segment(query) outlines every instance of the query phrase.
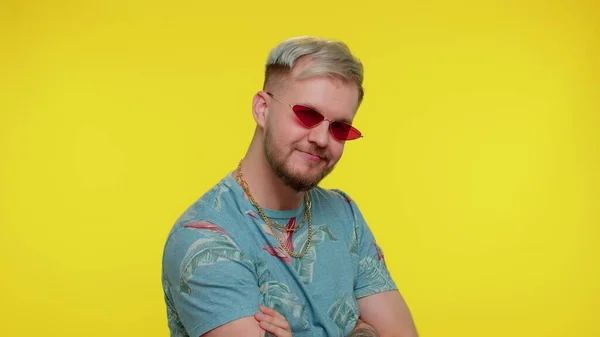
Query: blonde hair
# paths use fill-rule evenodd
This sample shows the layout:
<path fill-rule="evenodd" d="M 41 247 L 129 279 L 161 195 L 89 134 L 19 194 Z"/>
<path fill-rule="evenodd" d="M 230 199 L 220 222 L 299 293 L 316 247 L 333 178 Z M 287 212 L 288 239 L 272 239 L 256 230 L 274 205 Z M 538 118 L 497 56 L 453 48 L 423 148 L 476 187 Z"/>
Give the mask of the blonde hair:
<path fill-rule="evenodd" d="M 351 52 L 347 45 L 340 41 L 308 36 L 303 36 L 299 37 L 295 37 L 285 40 L 272 49 L 267 59 L 266 65 L 264 87 L 275 78 L 279 78 L 289 74 L 297 61 L 302 57 L 306 56 L 310 57 L 310 65 L 298 75 L 295 79 L 301 79 L 321 75 L 327 75 L 347 81 L 353 82 L 357 85 L 359 92 L 359 102 L 361 102 L 364 96 L 363 79 L 363 65 Z"/>

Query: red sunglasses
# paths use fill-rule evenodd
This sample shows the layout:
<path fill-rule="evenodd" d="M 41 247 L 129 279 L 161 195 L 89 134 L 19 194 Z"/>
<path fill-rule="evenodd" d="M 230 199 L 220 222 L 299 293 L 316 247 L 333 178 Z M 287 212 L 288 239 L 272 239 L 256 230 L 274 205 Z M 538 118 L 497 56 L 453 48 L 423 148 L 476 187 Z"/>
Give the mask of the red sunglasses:
<path fill-rule="evenodd" d="M 300 105 L 292 105 L 288 103 L 268 92 L 266 92 L 269 96 L 291 107 L 299 121 L 307 128 L 311 128 L 315 127 L 324 121 L 330 122 L 330 131 L 333 137 L 341 141 L 352 140 L 363 137 L 360 131 L 347 123 L 339 121 L 334 121 L 327 119 L 320 113 L 311 108 Z"/>

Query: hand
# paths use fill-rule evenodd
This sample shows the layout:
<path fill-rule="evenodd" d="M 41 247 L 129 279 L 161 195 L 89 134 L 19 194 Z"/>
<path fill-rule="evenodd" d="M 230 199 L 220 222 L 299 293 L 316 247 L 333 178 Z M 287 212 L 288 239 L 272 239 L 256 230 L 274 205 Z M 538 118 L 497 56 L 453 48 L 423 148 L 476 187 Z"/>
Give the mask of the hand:
<path fill-rule="evenodd" d="M 259 308 L 262 311 L 254 314 L 255 318 L 259 323 L 259 326 L 264 330 L 270 333 L 266 336 L 272 335 L 276 337 L 292 337 L 292 333 L 291 328 L 285 317 L 280 314 L 276 311 L 270 308 L 260 305 Z"/>
<path fill-rule="evenodd" d="M 373 327 L 365 322 L 358 318 L 357 322 L 354 328 L 347 337 L 379 337 L 379 335 Z"/>
<path fill-rule="evenodd" d="M 360 316 L 357 320 L 355 327 L 353 330 L 360 329 L 370 329 L 374 330 L 374 328 L 373 327 L 362 320 L 361 321 Z"/>

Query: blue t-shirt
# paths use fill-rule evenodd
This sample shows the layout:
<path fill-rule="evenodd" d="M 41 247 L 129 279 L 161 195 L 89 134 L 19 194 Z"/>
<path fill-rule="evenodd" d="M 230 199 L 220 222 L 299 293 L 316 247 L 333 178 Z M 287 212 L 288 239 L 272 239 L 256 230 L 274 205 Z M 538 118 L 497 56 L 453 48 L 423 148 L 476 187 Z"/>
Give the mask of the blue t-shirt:
<path fill-rule="evenodd" d="M 308 220 L 295 233 L 269 229 L 230 173 L 183 213 L 170 232 L 164 248 L 162 277 L 169 327 L 172 336 L 184 336 L 197 337 L 228 322 L 255 314 L 260 304 L 273 308 L 287 319 L 295 337 L 346 336 L 354 327 L 359 316 L 357 299 L 380 292 L 397 289 L 385 265 L 382 253 L 357 206 L 344 192 L 317 187 L 310 190 L 313 237 L 308 250 L 302 258 L 289 257 L 273 236 L 278 235 L 283 243 L 297 253 L 301 251 L 307 239 Z M 305 205 L 303 201 L 298 208 L 288 211 L 263 210 L 269 218 L 283 226 L 303 222 Z"/>

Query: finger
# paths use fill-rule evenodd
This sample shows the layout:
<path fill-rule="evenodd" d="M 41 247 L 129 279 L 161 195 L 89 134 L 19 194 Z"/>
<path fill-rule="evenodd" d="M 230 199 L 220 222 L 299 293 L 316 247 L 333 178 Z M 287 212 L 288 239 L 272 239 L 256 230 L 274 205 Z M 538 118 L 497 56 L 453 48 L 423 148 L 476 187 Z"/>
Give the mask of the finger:
<path fill-rule="evenodd" d="M 275 317 L 271 315 L 265 314 L 258 312 L 260 313 L 255 313 L 255 318 L 260 322 L 265 322 L 280 328 L 284 330 L 291 331 L 289 324 L 286 319 L 282 316 Z"/>
<path fill-rule="evenodd" d="M 281 319 L 285 320 L 285 317 L 272 308 L 261 305 L 259 305 L 259 309 L 264 313 L 271 316 Z"/>
<path fill-rule="evenodd" d="M 259 308 L 263 313 L 274 318 L 273 320 L 269 320 L 269 322 L 274 324 L 284 329 L 288 330 L 290 329 L 289 324 L 284 316 L 280 314 L 275 310 L 271 308 L 261 305 L 260 304 Z"/>
<path fill-rule="evenodd" d="M 276 325 L 287 330 L 290 330 L 290 325 L 285 317 L 274 309 L 263 305 L 258 306 L 262 312 L 275 318 L 277 323 Z"/>
<path fill-rule="evenodd" d="M 291 331 L 285 330 L 279 327 L 265 321 L 260 321 L 259 324 L 262 329 L 273 334 L 277 337 L 292 337 Z"/>

